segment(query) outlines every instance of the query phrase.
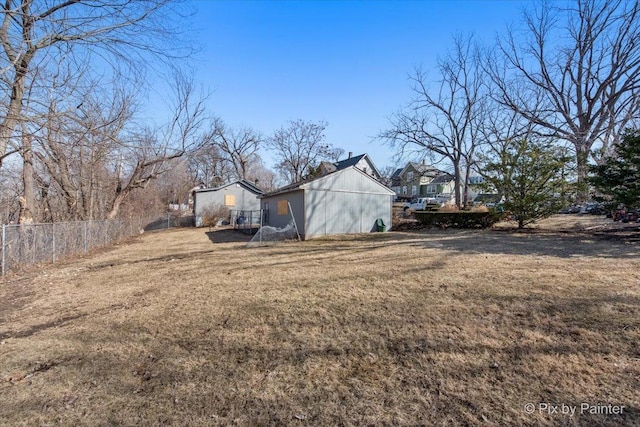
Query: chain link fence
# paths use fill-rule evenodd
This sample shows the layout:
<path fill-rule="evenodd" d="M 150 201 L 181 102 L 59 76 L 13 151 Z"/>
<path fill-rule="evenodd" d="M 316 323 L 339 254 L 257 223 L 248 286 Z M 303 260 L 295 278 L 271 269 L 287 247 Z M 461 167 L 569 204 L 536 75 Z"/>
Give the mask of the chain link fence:
<path fill-rule="evenodd" d="M 229 216 L 230 222 L 234 229 L 241 231 L 246 234 L 253 234 L 267 221 L 266 214 L 269 212 L 261 210 L 231 210 Z"/>
<path fill-rule="evenodd" d="M 156 230 L 184 226 L 191 226 L 193 222 L 192 217 L 178 218 L 171 215 L 164 218 L 153 220 L 133 219 L 125 221 L 121 219 L 113 220 L 71 222 L 19 225 L 2 225 L 0 246 L 1 254 L 1 273 L 4 277 L 6 272 L 17 269 L 25 265 L 47 262 L 55 262 L 63 258 L 87 252 L 95 248 L 102 247 L 141 233 L 142 230 Z"/>

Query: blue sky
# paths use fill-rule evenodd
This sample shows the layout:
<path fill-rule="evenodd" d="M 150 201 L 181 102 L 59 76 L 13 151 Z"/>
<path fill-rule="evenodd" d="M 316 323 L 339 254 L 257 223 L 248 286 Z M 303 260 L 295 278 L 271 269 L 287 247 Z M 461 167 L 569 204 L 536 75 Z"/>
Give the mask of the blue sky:
<path fill-rule="evenodd" d="M 487 44 L 510 23 L 517 22 L 525 2 L 513 0 L 478 1 L 420 1 L 398 2 L 325 1 L 193 1 L 197 12 L 194 25 L 202 49 L 196 61 L 196 81 L 211 92 L 210 110 L 232 126 L 247 125 L 267 135 L 294 119 L 328 122 L 327 142 L 357 154 L 368 152 L 379 168 L 393 165 L 394 150 L 372 139 L 389 125 L 388 117 L 409 101 L 411 95 L 408 74 L 417 66 L 433 71 L 438 57 L 445 54 L 455 33 L 472 33 Z M 272 162 L 270 154 L 262 152 L 268 167 Z"/>

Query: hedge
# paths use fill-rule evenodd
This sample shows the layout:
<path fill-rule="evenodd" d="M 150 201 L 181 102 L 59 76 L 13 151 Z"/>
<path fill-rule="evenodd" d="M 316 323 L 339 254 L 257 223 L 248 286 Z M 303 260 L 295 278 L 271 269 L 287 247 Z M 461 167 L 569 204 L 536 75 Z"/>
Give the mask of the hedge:
<path fill-rule="evenodd" d="M 465 211 L 453 212 L 440 212 L 416 211 L 414 214 L 416 219 L 422 224 L 427 227 L 454 228 L 486 228 L 491 226 L 503 218 L 503 214 L 499 212 L 469 212 Z"/>

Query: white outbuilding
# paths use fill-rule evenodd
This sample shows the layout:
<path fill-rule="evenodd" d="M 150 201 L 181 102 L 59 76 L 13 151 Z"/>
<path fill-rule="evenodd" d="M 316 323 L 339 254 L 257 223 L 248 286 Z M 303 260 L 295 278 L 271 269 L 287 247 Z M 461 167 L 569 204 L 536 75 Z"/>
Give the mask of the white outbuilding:
<path fill-rule="evenodd" d="M 293 214 L 299 233 L 303 239 L 327 235 L 358 233 L 365 233 L 391 228 L 392 204 L 395 193 L 370 175 L 355 167 L 351 166 L 311 180 L 299 182 L 262 195 L 260 197 L 266 225 L 280 228 L 288 225 Z"/>
<path fill-rule="evenodd" d="M 194 191 L 194 213 L 196 226 L 202 226 L 203 215 L 206 210 L 221 207 L 227 208 L 231 211 L 259 211 L 260 207 L 260 202 L 258 198 L 264 192 L 252 183 L 246 180 L 239 180 L 234 182 L 223 185 L 219 187 L 199 189 Z"/>

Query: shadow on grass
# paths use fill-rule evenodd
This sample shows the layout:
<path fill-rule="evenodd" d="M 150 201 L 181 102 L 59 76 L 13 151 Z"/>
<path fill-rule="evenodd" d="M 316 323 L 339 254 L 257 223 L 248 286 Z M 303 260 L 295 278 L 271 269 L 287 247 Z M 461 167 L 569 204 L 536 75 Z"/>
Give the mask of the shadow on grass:
<path fill-rule="evenodd" d="M 625 259 L 637 259 L 640 254 L 640 246 L 635 242 L 622 239 L 612 239 L 588 235 L 565 235 L 557 233 L 545 233 L 527 234 L 491 231 L 465 232 L 448 231 L 424 233 L 425 242 L 416 244 L 428 248 L 440 248 L 455 252 L 495 254 L 543 256 L 551 256 L 561 258 L 584 257 L 591 257 Z M 415 237 L 416 233 L 410 236 Z"/>
<path fill-rule="evenodd" d="M 222 229 L 216 229 L 206 232 L 207 237 L 209 238 L 212 243 L 236 243 L 240 242 L 245 243 L 251 240 L 252 236 L 237 230 L 226 228 Z"/>

